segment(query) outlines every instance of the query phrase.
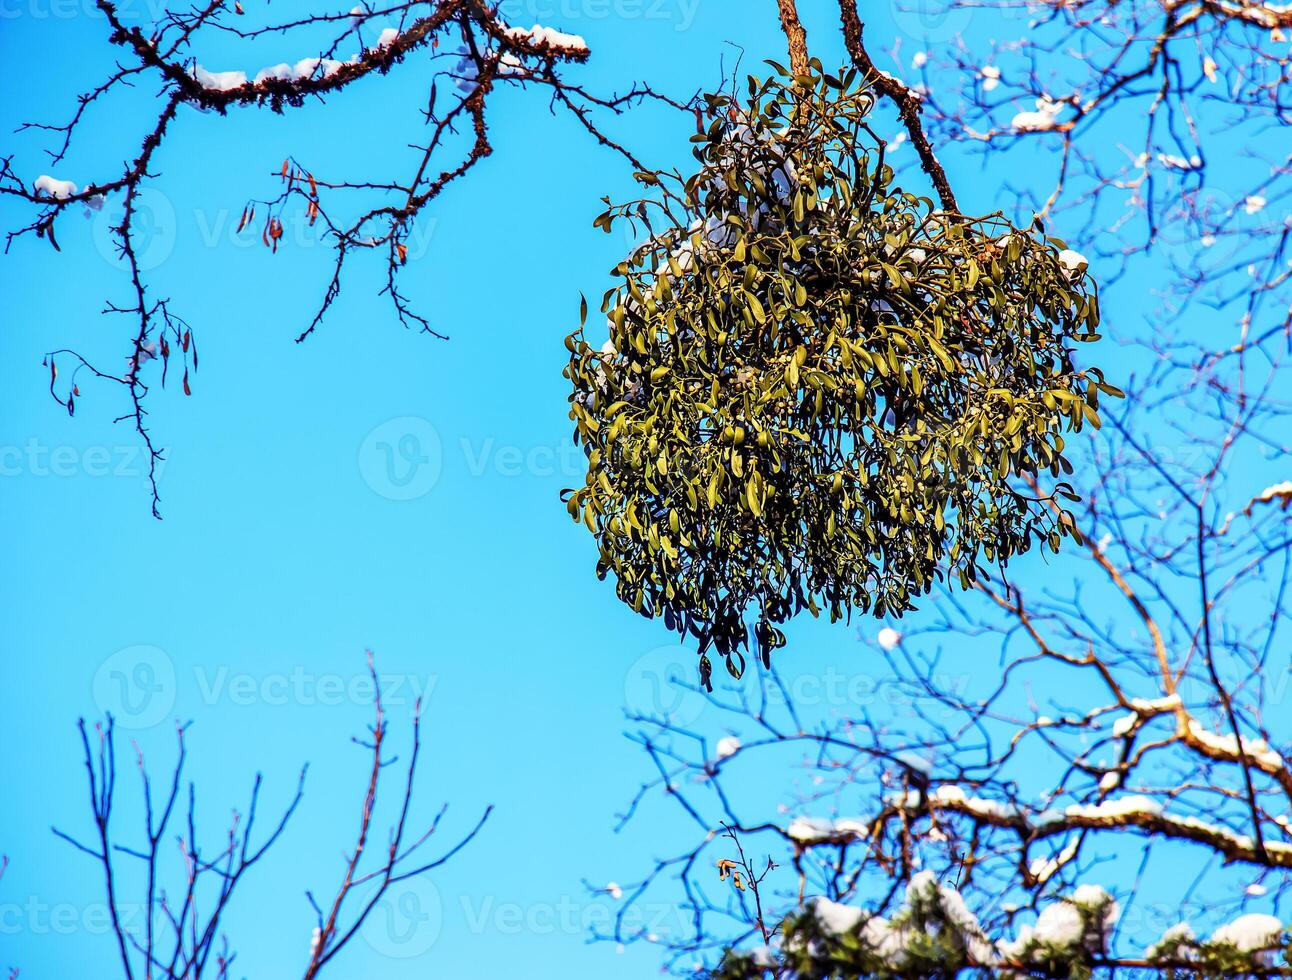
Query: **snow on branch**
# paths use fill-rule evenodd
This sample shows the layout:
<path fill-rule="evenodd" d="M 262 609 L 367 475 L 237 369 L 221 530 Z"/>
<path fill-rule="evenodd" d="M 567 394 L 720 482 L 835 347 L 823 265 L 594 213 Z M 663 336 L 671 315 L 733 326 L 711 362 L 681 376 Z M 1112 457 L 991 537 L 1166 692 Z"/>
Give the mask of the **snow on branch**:
<path fill-rule="evenodd" d="M 403 176 L 352 179 L 331 174 L 329 159 L 266 161 L 265 170 L 281 177 L 279 194 L 248 197 L 237 231 L 254 224 L 271 255 L 283 244 L 284 215 L 297 214 L 320 231 L 334 253 L 321 301 L 298 333 L 301 341 L 318 328 L 340 294 L 343 269 L 355 255 L 374 254 L 385 264 L 383 293 L 401 325 L 441 338 L 448 333 L 414 307 L 400 285 L 415 225 L 441 193 L 492 154 L 487 107 L 491 93 L 500 85 L 545 89 L 599 142 L 639 171 L 645 167 L 620 141 L 606 134 L 593 112 L 616 115 L 648 99 L 689 113 L 689 107 L 640 84 L 609 98 L 595 95 L 564 75 L 592 55 L 585 39 L 538 23 L 526 29 L 509 26 L 486 0 L 411 0 L 377 10 L 361 5 L 343 13 L 320 9 L 291 20 L 244 25 L 253 18 L 231 0 L 209 0 L 198 7 L 167 10 L 152 33 L 125 22 L 115 0 L 95 0 L 108 28 L 104 43 L 118 52 L 117 67 L 79 100 L 73 117 L 65 124 L 28 123 L 24 130 L 52 134 L 58 142 L 49 152 L 55 166 L 64 160 L 85 119 L 131 89 L 156 88 L 153 115 L 139 115 L 140 150 L 131 160 L 102 160 L 102 173 L 76 181 L 47 173 L 28 178 L 12 156 L 0 159 L 0 193 L 31 204 L 31 222 L 8 232 L 8 247 L 30 234 L 58 248 L 66 214 L 109 206 L 125 215 L 110 228 L 130 281 L 128 302 L 109 302 L 107 311 L 133 320 L 124 374 L 87 360 L 70 347 L 47 356 L 53 395 L 71 413 L 81 397 L 81 382 L 92 379 L 122 386 L 128 405 L 125 415 L 149 450 L 153 512 L 158 515 L 156 468 L 163 455 L 150 436 L 144 401 L 152 384 L 166 384 L 167 349 L 194 349 L 193 330 L 154 295 L 137 253 L 135 213 L 143 190 L 159 181 L 158 158 L 174 126 L 219 125 L 217 117 L 260 107 L 280 114 L 327 99 L 365 78 L 388 75 L 414 59 L 433 65 L 436 77 L 413 110 L 427 131 L 412 141 Z M 227 54 L 217 66 L 202 57 L 207 41 L 231 36 L 247 46 L 269 37 L 291 58 L 258 68 L 232 64 Z M 181 370 L 184 394 L 191 394 L 196 357 Z"/>

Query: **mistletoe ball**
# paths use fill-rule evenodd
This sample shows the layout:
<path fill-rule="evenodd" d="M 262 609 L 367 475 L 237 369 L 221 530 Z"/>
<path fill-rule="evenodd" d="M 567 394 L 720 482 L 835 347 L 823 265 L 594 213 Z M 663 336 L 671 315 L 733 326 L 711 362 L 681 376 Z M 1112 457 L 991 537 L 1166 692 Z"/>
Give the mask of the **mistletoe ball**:
<path fill-rule="evenodd" d="M 1097 339 L 1098 298 L 1083 261 L 1062 242 L 1012 227 L 999 215 L 977 220 L 937 211 L 929 200 L 901 190 L 868 121 L 874 98 L 851 71 L 837 77 L 817 71 L 811 76 L 750 79 L 747 97 L 708 96 L 706 128 L 694 138 L 694 174 L 638 173 L 652 197 L 609 208 L 596 222 L 608 231 L 619 220 L 644 225 L 649 239 L 613 270 L 617 282 L 604 296 L 608 340 L 589 339 L 586 324 L 568 338 L 571 417 L 588 459 L 586 482 L 566 495 L 568 511 L 597 537 L 599 576 L 613 575 L 618 597 L 638 612 L 700 639 L 705 682 L 712 646 L 738 676 L 751 633 L 764 660 L 785 638 L 779 626 L 799 612 L 900 614 L 944 576 L 970 586 L 982 561 L 1005 562 L 1042 541 L 1055 551 L 1069 528 L 1058 500 L 1076 498 L 1061 480 L 1039 493 L 1032 488 L 1070 471 L 1064 435 L 1098 423 L 1099 393 L 1119 395 L 1097 369 L 1078 369 L 1074 346 Z"/>

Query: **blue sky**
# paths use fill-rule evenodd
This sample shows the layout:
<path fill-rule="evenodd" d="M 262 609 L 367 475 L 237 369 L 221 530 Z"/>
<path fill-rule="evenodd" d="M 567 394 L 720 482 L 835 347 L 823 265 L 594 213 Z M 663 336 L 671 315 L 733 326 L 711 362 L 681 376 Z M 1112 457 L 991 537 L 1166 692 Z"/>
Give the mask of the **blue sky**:
<path fill-rule="evenodd" d="M 629 242 L 591 229 L 603 195 L 629 192 L 628 170 L 537 93 L 496 100 L 493 157 L 442 197 L 414 246 L 404 285 L 449 343 L 405 332 L 376 293 L 379 268 L 355 269 L 333 314 L 307 344 L 292 343 L 325 282 L 331 254 L 305 232 L 271 257 L 235 225 L 245 199 L 275 192 L 271 173 L 285 155 L 360 172 L 400 171 L 427 77 L 415 66 L 285 117 L 240 109 L 224 119 L 183 112 L 156 163 L 162 177 L 149 199 L 158 229 L 148 248 L 154 284 L 196 328 L 202 358 L 191 399 L 159 390 L 151 401 L 153 432 L 169 456 L 161 476 L 163 522 L 151 519 L 137 441 L 111 418 L 123 410 L 117 391 L 86 383 L 75 420 L 49 399 L 41 355 L 64 344 L 107 359 L 125 355 L 126 330 L 98 310 L 125 285 L 105 243 L 104 217 L 66 220 L 59 255 L 32 238 L 16 242 L 0 266 L 3 287 L 0 519 L 7 546 L 0 719 L 7 800 L 0 817 L 0 849 L 12 863 L 0 887 L 0 962 L 36 979 L 107 961 L 100 884 L 89 861 L 52 837 L 50 824 L 84 835 L 89 824 L 75 719 L 113 709 L 122 717 L 121 830 L 139 826 L 128 739 L 136 739 L 157 772 L 170 764 L 173 719 L 193 719 L 188 741 L 203 823 L 213 838 L 262 770 L 268 810 L 287 802 L 300 763 L 311 762 L 305 801 L 285 839 L 250 880 L 229 921 L 242 976 L 285 976 L 305 962 L 312 919 L 303 891 L 334 888 L 355 822 L 366 757 L 348 742 L 367 722 L 363 649 L 373 648 L 387 688 L 393 740 L 407 738 L 412 691 L 426 691 L 425 751 L 417 811 L 425 821 L 447 800 L 446 839 L 468 828 L 488 803 L 497 807 L 481 838 L 422 889 L 399 895 L 334 976 L 555 976 L 654 975 L 658 953 L 586 942 L 614 904 L 582 887 L 636 874 L 669 833 L 668 820 L 615 835 L 614 817 L 649 771 L 640 751 L 622 736 L 624 702 L 651 698 L 652 677 L 672 662 L 691 663 L 662 627 L 630 615 L 593 576 L 593 542 L 569 520 L 557 494 L 582 479 L 581 454 L 570 450 L 561 338 L 577 323 L 579 291 L 597 296 Z M 713 0 L 523 0 L 510 18 L 528 24 L 535 8 L 556 10 L 546 23 L 585 35 L 594 55 L 578 78 L 601 92 L 650 76 L 681 96 L 714 83 L 742 49 L 746 69 L 784 51 L 772 4 Z M 103 26 L 86 1 L 4 0 L 0 55 L 22 92 L 0 104 L 0 129 L 65 118 L 75 94 L 108 65 Z M 883 676 L 849 627 L 795 626 L 791 673 Z M 138 143 L 127 103 L 92 117 L 61 175 L 84 183 Z M 686 125 L 646 110 L 611 125 L 660 164 L 683 155 Z M 868 26 L 876 40 L 944 41 L 958 25 L 883 12 Z M 833 23 L 822 10 L 805 10 L 813 50 L 828 64 L 841 58 Z M 968 207 L 989 208 L 994 188 L 975 160 L 959 174 Z M 4 137 L 27 173 L 43 172 L 35 133 Z M 22 219 L 10 202 L 2 205 L 7 227 Z"/>
<path fill-rule="evenodd" d="M 323 284 L 329 254 L 305 244 L 270 255 L 232 236 L 244 198 L 274 191 L 268 174 L 288 151 L 320 160 L 307 143 L 325 135 L 357 166 L 390 164 L 415 124 L 425 82 L 408 71 L 286 120 L 251 111 L 220 120 L 186 113 L 161 159 L 154 280 L 194 324 L 202 352 L 193 398 L 158 393 L 153 430 L 169 452 L 161 483 L 164 522 L 151 519 L 135 439 L 109 420 L 122 409 L 116 391 L 87 384 L 79 417 L 70 420 L 46 394 L 42 353 L 69 343 L 112 359 L 125 354 L 123 328 L 97 312 L 124 285 L 95 220 L 69 220 L 61 256 L 34 240 L 17 243 L 2 265 L 7 305 L 0 354 L 6 400 L 0 443 L 13 448 L 0 489 L 0 512 L 11 553 L 0 701 L 8 797 L 31 803 L 0 815 L 0 851 L 9 855 L 0 959 L 31 977 L 65 976 L 71 964 L 102 963 L 112 948 L 99 920 L 101 889 L 89 861 L 52 837 L 51 823 L 81 833 L 89 826 L 75 719 L 123 708 L 118 677 L 156 663 L 167 688 L 137 720 L 148 721 L 174 698 L 158 725 L 121 733 L 137 739 L 159 771 L 172 756 L 171 718 L 194 719 L 188 739 L 206 825 L 213 836 L 262 770 L 269 804 L 286 802 L 301 762 L 312 763 L 305 802 L 290 833 L 249 885 L 230 925 L 247 976 L 283 976 L 303 966 L 313 920 L 303 891 L 334 888 L 357 815 L 365 758 L 348 741 L 369 719 L 361 696 L 327 694 L 363 678 L 365 646 L 391 681 L 392 738 L 406 737 L 414 684 L 428 689 L 420 815 L 451 802 L 446 834 L 467 829 L 487 803 L 497 808 L 482 838 L 434 879 L 443 926 L 434 928 L 436 894 L 414 893 L 409 944 L 355 943 L 343 975 L 423 976 L 429 963 L 449 975 L 601 976 L 608 968 L 653 974 L 658 954 L 585 943 L 608 900 L 589 901 L 580 880 L 623 876 L 633 844 L 613 834 L 613 815 L 636 786 L 644 761 L 620 734 L 630 664 L 670 639 L 663 629 L 626 613 L 592 574 L 595 550 L 559 504 L 559 490 L 582 478 L 569 447 L 561 339 L 577 321 L 579 289 L 595 292 L 625 244 L 590 228 L 602 194 L 626 190 L 626 170 L 538 96 L 499 99 L 495 156 L 437 205 L 425 254 L 412 256 L 409 292 L 453 338 L 448 344 L 403 331 L 361 273 L 348 283 L 339 308 L 310 343 L 292 343 Z M 731 7 L 707 2 L 685 23 L 676 4 L 662 18 L 578 17 L 552 24 L 584 34 L 597 52 L 583 75 L 591 85 L 621 86 L 651 70 L 681 93 L 717 78 L 730 40 L 747 48 L 746 63 L 779 51 L 774 17 L 731 17 Z M 79 11 L 25 6 L 0 27 L 4 59 L 32 83 L 21 100 L 5 100 L 0 130 L 65 115 L 78 88 L 106 64 L 102 21 Z M 393 418 L 402 419 L 441 457 L 437 482 L 414 500 L 390 500 L 372 449 Z M 138 140 L 119 111 L 95 117 L 63 172 L 81 182 Z M 138 789 L 123 771 L 121 828 L 130 827 Z M 44 173 L 32 134 L 5 140 Z M 642 142 L 662 148 L 671 134 L 649 115 Z"/>

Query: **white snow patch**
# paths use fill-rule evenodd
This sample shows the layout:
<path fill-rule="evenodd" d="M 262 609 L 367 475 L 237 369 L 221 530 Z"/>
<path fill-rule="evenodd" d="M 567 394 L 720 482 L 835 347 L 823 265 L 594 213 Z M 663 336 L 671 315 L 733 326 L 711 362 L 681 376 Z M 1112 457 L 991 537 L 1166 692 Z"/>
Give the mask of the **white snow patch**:
<path fill-rule="evenodd" d="M 1062 109 L 1062 104 L 1054 102 L 1045 95 L 1035 101 L 1036 111 L 1023 111 L 1016 114 L 1011 123 L 1012 128 L 1019 132 L 1036 132 L 1054 129 L 1057 124 L 1057 117 Z"/>
<path fill-rule="evenodd" d="M 77 185 L 69 180 L 61 180 L 49 175 L 40 175 L 34 183 L 34 192 L 58 200 L 65 200 L 76 194 L 78 190 Z"/>
<path fill-rule="evenodd" d="M 300 60 L 291 68 L 291 79 L 298 80 L 315 77 L 328 77 L 344 66 L 345 62 L 331 59 L 313 57 Z"/>
<path fill-rule="evenodd" d="M 1085 927 L 1084 919 L 1079 908 L 1074 904 L 1066 902 L 1056 902 L 1044 908 L 1038 918 L 1033 934 L 1038 941 L 1062 948 L 1068 948 L 1076 946 L 1083 936 Z"/>
<path fill-rule="evenodd" d="M 1147 948 L 1145 955 L 1146 959 L 1154 959 L 1167 952 L 1173 947 L 1181 943 L 1191 943 L 1195 938 L 1195 934 L 1189 923 L 1181 922 L 1167 929 L 1158 941 Z"/>
<path fill-rule="evenodd" d="M 218 91 L 226 91 L 238 88 L 247 84 L 248 79 L 245 72 L 237 71 L 209 72 L 199 64 L 194 67 L 193 76 L 200 86 L 209 90 Z"/>
<path fill-rule="evenodd" d="M 1059 261 L 1072 276 L 1081 273 L 1088 267 L 1089 263 L 1086 257 L 1077 251 L 1070 249 L 1063 249 L 1058 256 Z"/>
<path fill-rule="evenodd" d="M 259 70 L 253 79 L 253 83 L 257 85 L 269 79 L 279 79 L 290 80 L 292 76 L 292 66 L 286 63 L 282 63 L 275 65 L 266 67 Z"/>
<path fill-rule="evenodd" d="M 1271 749 L 1263 739 L 1250 739 L 1243 737 L 1240 742 L 1232 735 L 1222 735 L 1207 730 L 1195 719 L 1190 719 L 1188 730 L 1191 737 L 1196 741 L 1215 752 L 1234 759 L 1244 756 L 1266 769 L 1279 769 L 1283 767 L 1283 760 L 1280 754 Z"/>
<path fill-rule="evenodd" d="M 1171 711 L 1181 706 L 1182 702 L 1179 694 L 1172 694 L 1167 696 L 1154 699 L 1133 698 L 1131 703 L 1134 709 L 1141 714 L 1160 713 Z"/>
<path fill-rule="evenodd" d="M 861 838 L 868 836 L 868 827 L 865 821 L 858 818 L 841 818 L 834 820 L 828 818 L 808 817 L 796 817 L 787 828 L 787 834 L 794 840 L 804 844 L 811 844 L 838 839 L 849 835 Z"/>
<path fill-rule="evenodd" d="M 931 774 L 933 767 L 932 763 L 929 759 L 910 751 L 905 751 L 898 754 L 896 757 L 900 762 L 909 767 L 925 774 Z"/>
<path fill-rule="evenodd" d="M 833 822 L 827 818 L 797 817 L 790 822 L 786 832 L 793 840 L 803 843 L 813 843 L 828 839 L 833 836 Z"/>
<path fill-rule="evenodd" d="M 1195 154 L 1186 159 L 1180 155 L 1162 153 L 1158 155 L 1157 159 L 1164 168 L 1169 170 L 1190 171 L 1200 168 L 1202 164 L 1201 158 Z"/>
<path fill-rule="evenodd" d="M 1279 946 L 1282 942 L 1283 926 L 1280 920 L 1271 915 L 1258 913 L 1252 913 L 1240 917 L 1216 930 L 1210 938 L 1209 942 L 1233 945 L 1238 951 L 1247 953 L 1265 950 Z"/>
<path fill-rule="evenodd" d="M 838 818 L 834 823 L 835 834 L 851 834 L 859 838 L 865 838 L 869 832 L 869 827 L 865 821 L 859 818 Z"/>
<path fill-rule="evenodd" d="M 1009 820 L 1020 816 L 1020 811 L 1015 805 L 982 798 L 968 796 L 961 787 L 953 785 L 941 785 L 932 795 L 932 801 L 937 804 L 947 805 L 962 809 L 981 817 L 989 819 Z"/>
<path fill-rule="evenodd" d="M 863 914 L 861 909 L 828 900 L 824 898 L 817 898 L 813 904 L 813 914 L 822 927 L 837 935 L 845 935 L 851 933 L 861 921 Z"/>
<path fill-rule="evenodd" d="M 1074 840 L 1064 847 L 1057 856 L 1052 858 L 1040 857 L 1033 859 L 1029 866 L 1029 872 L 1038 882 L 1043 884 L 1051 878 L 1054 874 L 1075 857 L 1079 844 Z"/>
<path fill-rule="evenodd" d="M 983 931 L 977 917 L 968 907 L 960 893 L 951 887 L 940 885 L 931 871 L 921 871 L 912 877 L 907 888 L 907 903 L 909 908 L 928 903 L 936 903 L 943 916 L 965 943 L 965 947 L 979 965 L 989 965 L 995 962 L 997 957 L 996 950 Z"/>
<path fill-rule="evenodd" d="M 506 35 L 513 40 L 558 49 L 580 52 L 589 51 L 585 40 L 582 36 L 564 33 L 555 29 L 536 24 L 530 29 L 512 27 L 507 29 Z"/>
<path fill-rule="evenodd" d="M 1292 481 L 1283 481 L 1268 487 L 1264 490 L 1254 499 L 1261 502 L 1268 502 L 1277 498 L 1282 499 L 1292 498 Z"/>
<path fill-rule="evenodd" d="M 1093 805 L 1076 805 L 1066 808 L 1065 813 L 1068 817 L 1090 819 L 1116 819 L 1139 815 L 1161 816 L 1163 806 L 1158 802 L 1142 795 L 1131 795 Z"/>

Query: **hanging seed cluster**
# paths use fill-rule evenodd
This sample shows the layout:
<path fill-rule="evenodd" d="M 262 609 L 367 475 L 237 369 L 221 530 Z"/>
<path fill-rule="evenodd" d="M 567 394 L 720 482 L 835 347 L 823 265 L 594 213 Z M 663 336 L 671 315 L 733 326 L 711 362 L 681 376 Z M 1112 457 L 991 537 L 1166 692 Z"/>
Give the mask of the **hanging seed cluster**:
<path fill-rule="evenodd" d="M 618 284 L 603 296 L 609 341 L 589 338 L 586 324 L 568 338 L 571 415 L 589 462 L 585 486 L 566 492 L 567 508 L 599 541 L 598 575 L 612 575 L 619 598 L 637 611 L 701 640 L 701 675 L 708 683 L 711 645 L 738 677 L 751 632 L 764 659 L 785 640 L 780 625 L 799 612 L 899 614 L 947 574 L 968 588 L 983 562 L 1004 562 L 1041 541 L 1056 551 L 1068 528 L 1048 504 L 1019 491 L 1019 477 L 1070 474 L 1063 434 L 1098 424 L 1099 393 L 1118 395 L 1097 370 L 1077 370 L 1073 345 L 1097 339 L 1098 305 L 1093 285 L 1062 242 L 1015 229 L 999 217 L 972 220 L 937 213 L 929 200 L 901 191 L 866 118 L 874 100 L 852 72 L 837 78 L 817 71 L 811 77 L 750 79 L 747 98 L 708 96 L 706 129 L 694 137 L 695 174 L 639 173 L 650 198 L 610 207 L 595 222 L 606 230 L 622 220 L 645 226 L 649 239 L 613 270 Z M 1056 482 L 1053 493 L 1075 500 L 1067 483 Z"/>

